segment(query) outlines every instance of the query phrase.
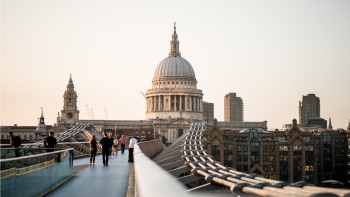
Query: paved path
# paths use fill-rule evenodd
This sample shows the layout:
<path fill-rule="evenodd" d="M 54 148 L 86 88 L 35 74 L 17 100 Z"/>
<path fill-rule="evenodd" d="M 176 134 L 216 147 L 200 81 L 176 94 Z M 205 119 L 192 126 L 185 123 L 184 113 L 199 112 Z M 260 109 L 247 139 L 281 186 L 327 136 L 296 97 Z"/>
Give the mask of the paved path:
<path fill-rule="evenodd" d="M 127 194 L 129 178 L 130 168 L 133 168 L 133 164 L 128 162 L 128 152 L 126 149 L 125 154 L 121 154 L 120 150 L 117 156 L 109 157 L 109 166 L 102 166 L 102 156 L 100 155 L 96 156 L 95 166 L 89 166 L 89 158 L 84 158 L 73 161 L 74 168 L 75 174 L 72 178 L 56 189 L 46 195 L 50 197 L 53 196 L 61 197 L 62 196 L 80 196 L 87 197 L 91 196 L 116 197 L 123 197 Z"/>

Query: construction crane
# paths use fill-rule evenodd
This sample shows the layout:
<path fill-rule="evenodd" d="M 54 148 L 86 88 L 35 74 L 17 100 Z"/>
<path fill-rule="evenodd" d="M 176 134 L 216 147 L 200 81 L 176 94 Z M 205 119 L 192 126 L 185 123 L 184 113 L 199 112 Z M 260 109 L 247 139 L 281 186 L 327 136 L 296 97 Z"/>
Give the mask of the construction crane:
<path fill-rule="evenodd" d="M 94 120 L 94 117 L 93 108 L 91 108 L 92 120 Z"/>
<path fill-rule="evenodd" d="M 90 121 L 92 119 L 90 111 L 88 105 L 86 105 L 87 113 L 89 117 Z"/>
<path fill-rule="evenodd" d="M 105 107 L 103 107 L 105 115 L 106 120 L 108 120 L 107 112 Z"/>
<path fill-rule="evenodd" d="M 142 92 L 139 93 L 146 99 L 146 97 L 144 93 Z"/>

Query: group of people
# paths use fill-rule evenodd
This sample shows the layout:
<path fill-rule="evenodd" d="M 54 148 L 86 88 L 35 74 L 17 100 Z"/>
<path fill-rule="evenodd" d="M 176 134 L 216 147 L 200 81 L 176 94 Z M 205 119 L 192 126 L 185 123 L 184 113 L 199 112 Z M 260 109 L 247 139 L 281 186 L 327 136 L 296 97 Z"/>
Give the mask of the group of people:
<path fill-rule="evenodd" d="M 121 154 L 124 154 L 125 150 L 126 139 L 124 135 L 122 135 L 119 139 L 118 137 L 120 136 L 116 135 L 114 139 L 106 133 L 105 133 L 103 138 L 100 140 L 99 144 L 101 144 L 102 148 L 102 156 L 103 166 L 108 166 L 108 157 L 113 155 L 117 156 L 118 154 L 118 147 L 120 143 L 121 149 Z M 90 165 L 94 165 L 95 163 L 95 158 L 97 151 L 97 142 L 95 138 L 95 135 L 92 135 L 89 141 L 90 149 Z M 137 141 L 136 137 L 132 137 L 129 142 L 129 157 L 128 161 L 133 163 L 133 150 L 134 146 L 137 142 Z"/>
<path fill-rule="evenodd" d="M 124 154 L 125 150 L 126 139 L 123 134 L 119 139 L 117 134 L 114 139 L 110 137 L 105 132 L 105 136 L 101 139 L 99 143 L 102 147 L 102 160 L 104 166 L 108 166 L 108 157 L 112 155 L 117 156 L 118 152 L 118 147 L 120 143 L 121 149 L 121 154 Z M 43 142 L 47 152 L 53 152 L 57 145 L 57 141 L 54 136 L 54 132 L 50 131 L 48 136 L 45 138 Z M 95 165 L 95 158 L 97 151 L 97 142 L 94 135 L 92 135 L 89 141 L 90 149 L 90 164 Z M 10 143 L 15 149 L 15 156 L 17 157 L 21 156 L 19 152 L 21 144 L 21 140 L 20 136 L 13 136 L 13 132 L 9 132 Z M 137 144 L 137 137 L 131 137 L 129 141 L 129 149 L 128 162 L 133 162 L 134 160 L 133 155 L 134 145 Z"/>
<path fill-rule="evenodd" d="M 45 149 L 46 147 L 46 152 L 53 152 L 55 149 L 57 145 L 57 141 L 55 137 L 54 138 L 54 133 L 55 132 L 51 131 L 49 132 L 49 136 L 46 137 L 43 142 L 44 144 Z M 19 157 L 20 156 L 20 152 L 21 140 L 20 136 L 15 136 L 12 131 L 8 132 L 9 137 L 11 146 L 15 149 L 15 157 Z"/>

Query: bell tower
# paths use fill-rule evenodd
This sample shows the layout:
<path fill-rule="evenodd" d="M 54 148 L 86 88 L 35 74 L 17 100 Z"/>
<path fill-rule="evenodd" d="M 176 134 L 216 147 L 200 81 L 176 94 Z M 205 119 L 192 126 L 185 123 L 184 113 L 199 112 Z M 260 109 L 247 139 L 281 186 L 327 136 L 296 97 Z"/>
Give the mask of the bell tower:
<path fill-rule="evenodd" d="M 63 110 L 61 110 L 61 115 L 58 122 L 58 125 L 69 125 L 73 126 L 75 124 L 79 121 L 79 111 L 77 108 L 77 96 L 78 98 L 76 91 L 74 90 L 74 86 L 73 81 L 71 75 L 66 89 L 63 96 L 64 100 Z"/>

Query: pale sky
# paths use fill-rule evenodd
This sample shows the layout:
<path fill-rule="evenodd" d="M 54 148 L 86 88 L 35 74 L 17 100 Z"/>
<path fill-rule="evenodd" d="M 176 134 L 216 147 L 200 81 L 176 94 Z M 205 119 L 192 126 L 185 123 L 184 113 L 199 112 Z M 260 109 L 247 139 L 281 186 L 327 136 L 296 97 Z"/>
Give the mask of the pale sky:
<path fill-rule="evenodd" d="M 291 123 L 293 118 L 298 119 L 298 103 L 302 96 L 313 93 L 321 99 L 321 117 L 327 120 L 331 116 L 333 128 L 346 128 L 350 118 L 350 0 L 315 0 L 265 1 L 259 0 L 237 1 L 185 0 L 169 1 L 149 0 L 145 1 L 123 0 L 1 0 L 1 126 L 9 126 L 15 124 L 22 126 L 37 125 L 43 106 L 46 125 L 53 125 L 56 121 L 57 113 L 63 109 L 63 96 L 71 73 L 78 97 L 78 108 L 80 112 L 80 119 L 89 119 L 86 105 L 93 110 L 94 119 L 123 120 L 145 120 L 146 103 L 140 92 L 144 92 L 152 87 L 151 83 L 156 67 L 168 55 L 174 20 L 176 21 L 181 55 L 192 64 L 198 83 L 197 88 L 204 92 L 203 100 L 214 103 L 216 119 L 223 121 L 224 95 L 232 91 L 244 100 L 244 121 L 268 121 L 268 128 L 280 128 L 285 123 Z"/>

